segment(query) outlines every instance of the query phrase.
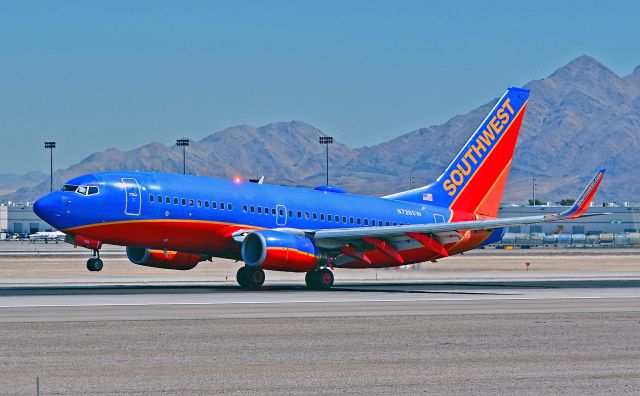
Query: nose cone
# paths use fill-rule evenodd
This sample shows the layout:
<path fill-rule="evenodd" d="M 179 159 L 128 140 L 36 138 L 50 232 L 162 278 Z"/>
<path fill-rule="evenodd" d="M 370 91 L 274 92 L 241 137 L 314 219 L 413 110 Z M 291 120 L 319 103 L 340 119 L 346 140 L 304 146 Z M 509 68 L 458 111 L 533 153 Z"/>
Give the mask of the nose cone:
<path fill-rule="evenodd" d="M 61 200 L 58 194 L 54 192 L 47 195 L 39 199 L 34 203 L 33 208 L 36 215 L 49 224 L 56 228 L 58 228 L 56 224 L 58 222 L 55 220 L 60 218 L 60 213 L 62 205 Z"/>

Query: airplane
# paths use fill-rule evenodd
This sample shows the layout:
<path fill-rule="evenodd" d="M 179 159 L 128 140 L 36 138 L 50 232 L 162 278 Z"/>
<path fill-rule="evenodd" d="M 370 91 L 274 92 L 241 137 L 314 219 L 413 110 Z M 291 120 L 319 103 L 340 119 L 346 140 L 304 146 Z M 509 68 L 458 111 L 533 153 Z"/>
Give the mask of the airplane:
<path fill-rule="evenodd" d="M 428 185 L 382 197 L 374 197 L 350 194 L 336 187 L 326 185 L 310 189 L 246 182 L 238 178 L 231 180 L 178 174 L 120 171 L 93 173 L 69 180 L 60 191 L 54 191 L 35 202 L 34 210 L 41 219 L 67 234 L 66 241 L 90 249 L 93 253 L 87 262 L 88 271 L 100 271 L 104 266 L 99 254 L 102 244 L 125 245 L 128 259 L 136 265 L 177 270 L 188 270 L 213 257 L 227 258 L 245 262 L 236 275 L 239 286 L 250 289 L 260 287 L 265 281 L 265 270 L 306 273 L 305 280 L 309 289 L 328 290 L 334 283 L 333 268 L 371 268 L 392 267 L 437 260 L 500 241 L 507 227 L 571 219 L 584 216 L 606 171 L 601 169 L 570 208 L 558 214 L 509 218 L 496 218 L 529 96 L 529 90 L 512 86 L 505 92 L 440 177 Z"/>
<path fill-rule="evenodd" d="M 50 241 L 57 242 L 60 240 L 64 240 L 66 234 L 62 232 L 58 231 L 54 231 L 50 232 L 40 231 L 29 235 L 29 239 L 33 244 L 37 241 L 44 241 L 46 244 Z"/>

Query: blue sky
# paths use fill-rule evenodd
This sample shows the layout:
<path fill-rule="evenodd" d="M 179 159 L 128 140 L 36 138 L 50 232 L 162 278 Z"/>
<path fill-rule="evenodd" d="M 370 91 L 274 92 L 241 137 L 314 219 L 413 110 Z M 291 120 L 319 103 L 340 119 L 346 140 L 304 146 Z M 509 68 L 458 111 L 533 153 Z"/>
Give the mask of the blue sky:
<path fill-rule="evenodd" d="M 429 1 L 151 1 L 0 1 L 0 153 L 3 165 L 0 173 L 49 169 L 43 140 L 56 139 L 55 167 L 66 167 L 95 152 L 115 147 L 127 150 L 155 140 L 169 145 L 183 135 L 197 140 L 226 127 L 239 124 L 262 125 L 277 121 L 302 120 L 319 128 L 340 141 L 355 147 L 375 144 L 420 127 L 437 124 L 499 96 L 506 87 L 545 77 L 580 54 L 591 55 L 622 76 L 630 73 L 640 62 L 639 26 L 640 2 L 586 1 L 491 2 L 491 7 L 475 2 Z"/>

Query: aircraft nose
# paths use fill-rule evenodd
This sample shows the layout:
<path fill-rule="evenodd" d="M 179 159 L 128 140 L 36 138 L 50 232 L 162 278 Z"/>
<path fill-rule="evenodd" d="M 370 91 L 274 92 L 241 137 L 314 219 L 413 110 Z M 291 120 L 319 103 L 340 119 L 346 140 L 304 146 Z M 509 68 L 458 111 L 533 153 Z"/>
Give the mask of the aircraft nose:
<path fill-rule="evenodd" d="M 37 200 L 33 205 L 33 209 L 36 215 L 42 219 L 46 222 L 55 227 L 55 219 L 60 217 L 60 213 L 62 205 L 61 198 L 55 193 L 51 193 Z"/>

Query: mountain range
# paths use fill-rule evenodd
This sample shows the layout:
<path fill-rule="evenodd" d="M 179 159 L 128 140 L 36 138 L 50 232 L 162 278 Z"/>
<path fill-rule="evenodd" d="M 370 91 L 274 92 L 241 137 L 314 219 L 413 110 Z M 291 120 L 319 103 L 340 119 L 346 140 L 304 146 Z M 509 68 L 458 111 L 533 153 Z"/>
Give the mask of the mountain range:
<path fill-rule="evenodd" d="M 640 66 L 622 78 L 592 57 L 581 55 L 546 78 L 532 81 L 525 85 L 531 93 L 503 202 L 524 202 L 531 197 L 532 177 L 536 177 L 536 198 L 552 201 L 574 197 L 600 166 L 609 169 L 598 200 L 640 202 Z M 301 121 L 272 123 L 258 128 L 246 125 L 231 127 L 192 143 L 187 149 L 187 171 L 192 174 L 229 178 L 237 175 L 252 177 L 264 175 L 268 183 L 311 187 L 325 183 L 325 148 L 318 144 L 318 137 L 325 135 L 322 131 Z M 350 192 L 372 195 L 382 195 L 408 189 L 411 171 L 415 186 L 426 184 L 438 176 L 477 127 L 498 99 L 494 98 L 465 114 L 455 116 L 443 124 L 417 129 L 380 144 L 355 149 L 337 142 L 330 146 L 330 181 Z M 182 148 L 154 142 L 130 151 L 112 149 L 92 154 L 75 165 L 54 172 L 54 184 L 59 185 L 72 177 L 91 172 L 122 169 L 145 171 L 182 172 Z M 49 190 L 49 179 L 38 173 L 36 177 L 0 175 L 0 199 L 33 200 Z"/>

